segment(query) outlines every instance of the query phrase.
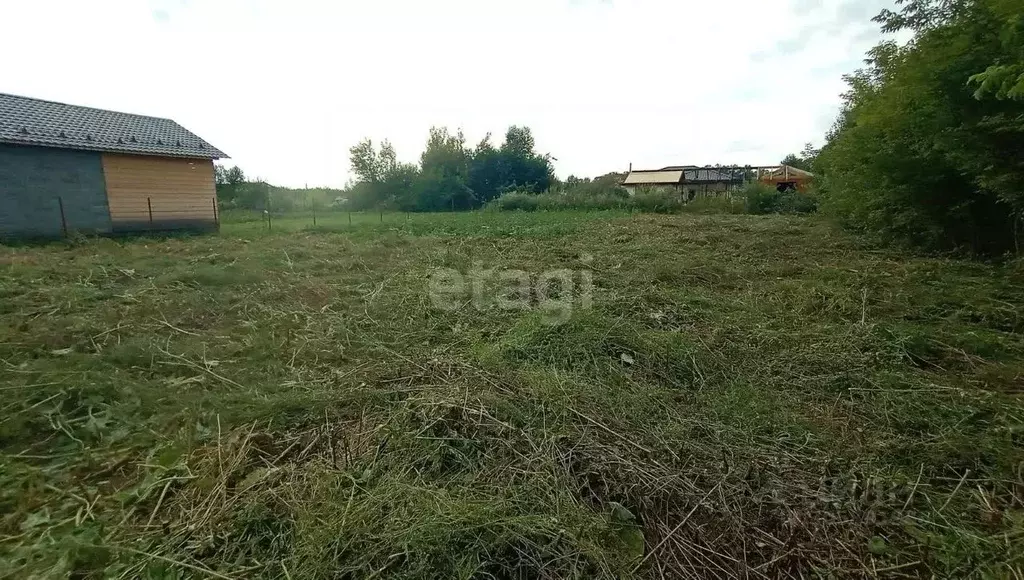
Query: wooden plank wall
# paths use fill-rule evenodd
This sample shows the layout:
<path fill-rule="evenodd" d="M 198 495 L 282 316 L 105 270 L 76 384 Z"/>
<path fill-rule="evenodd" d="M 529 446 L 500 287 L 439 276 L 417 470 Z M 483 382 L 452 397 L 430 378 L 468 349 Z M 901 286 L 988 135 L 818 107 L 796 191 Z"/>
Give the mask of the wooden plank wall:
<path fill-rule="evenodd" d="M 216 224 L 214 204 L 216 194 L 212 160 L 205 160 L 110 154 L 104 154 L 102 161 L 111 220 L 114 229 L 145 229 L 148 225 L 158 230 Z M 152 220 L 150 220 L 150 205 L 152 209 Z"/>

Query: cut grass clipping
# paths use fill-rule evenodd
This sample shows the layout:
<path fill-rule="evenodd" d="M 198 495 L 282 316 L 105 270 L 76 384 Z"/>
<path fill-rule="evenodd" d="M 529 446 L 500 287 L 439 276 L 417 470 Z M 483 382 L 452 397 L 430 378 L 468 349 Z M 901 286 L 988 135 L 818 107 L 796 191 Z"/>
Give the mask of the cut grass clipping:
<path fill-rule="evenodd" d="M 604 578 L 947 577 L 1023 577 L 1022 430 L 1024 268 L 1019 261 L 996 265 L 907 255 L 865 247 L 818 218 L 486 212 L 467 214 L 322 218 L 317 229 L 281 218 L 269 234 L 258 224 L 226 224 L 219 236 L 109 240 L 0 247 L 0 391 L 3 395 L 0 576 L 154 578 Z M 559 268 L 590 269 L 594 283 L 592 303 L 553 327 L 536 311 L 432 307 L 426 281 L 434 267 L 468 270 L 474 265 L 536 273 Z"/>

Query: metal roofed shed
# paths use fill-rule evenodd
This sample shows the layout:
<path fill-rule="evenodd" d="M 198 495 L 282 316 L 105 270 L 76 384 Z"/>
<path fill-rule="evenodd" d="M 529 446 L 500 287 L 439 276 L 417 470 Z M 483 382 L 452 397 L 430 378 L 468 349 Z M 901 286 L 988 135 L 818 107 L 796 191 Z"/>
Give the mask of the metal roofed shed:
<path fill-rule="evenodd" d="M 145 230 L 216 229 L 218 221 L 212 160 L 228 156 L 173 120 L 73 105 L 0 93 L 0 237 L 48 237 L 64 235 L 73 230 L 101 233 L 113 233 Z"/>
<path fill-rule="evenodd" d="M 717 168 L 687 165 L 666 167 L 658 170 L 630 170 L 621 185 L 632 195 L 640 191 L 669 191 L 679 193 L 689 199 L 705 194 L 728 191 L 742 185 L 744 181 L 743 171 L 736 168 Z"/>
<path fill-rule="evenodd" d="M 624 186 L 653 185 L 664 185 L 679 184 L 683 181 L 684 172 L 680 170 L 638 170 L 629 172 L 622 184 Z"/>
<path fill-rule="evenodd" d="M 689 183 L 742 183 L 744 179 L 743 171 L 741 169 L 727 168 L 693 168 L 684 170 L 684 182 Z"/>

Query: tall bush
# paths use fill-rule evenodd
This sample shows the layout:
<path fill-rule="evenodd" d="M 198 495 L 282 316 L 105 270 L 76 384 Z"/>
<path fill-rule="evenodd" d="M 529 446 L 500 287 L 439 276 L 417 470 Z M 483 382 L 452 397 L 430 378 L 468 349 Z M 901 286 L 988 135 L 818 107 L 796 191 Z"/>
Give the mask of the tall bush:
<path fill-rule="evenodd" d="M 891 239 L 933 249 L 963 248 L 982 253 L 1000 253 L 1019 246 L 1020 225 L 1024 210 L 1024 100 L 1016 99 L 1015 66 L 1024 65 L 1024 21 L 1020 17 L 1020 0 L 902 0 L 900 12 L 885 11 L 876 18 L 886 31 L 909 30 L 915 35 L 906 46 L 885 42 L 869 51 L 868 67 L 846 77 L 850 90 L 844 95 L 845 107 L 814 166 L 822 178 L 824 208 L 846 224 Z"/>

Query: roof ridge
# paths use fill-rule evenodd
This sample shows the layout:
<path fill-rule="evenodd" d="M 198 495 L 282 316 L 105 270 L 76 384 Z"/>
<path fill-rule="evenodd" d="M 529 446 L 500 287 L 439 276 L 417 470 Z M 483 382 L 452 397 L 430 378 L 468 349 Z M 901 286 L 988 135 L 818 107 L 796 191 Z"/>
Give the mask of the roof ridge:
<path fill-rule="evenodd" d="M 182 126 L 176 121 L 168 117 L 161 117 L 128 112 L 89 106 L 79 105 L 46 99 L 14 94 L 10 93 L 0 92 L 0 97 L 11 97 L 15 98 L 59 105 L 81 109 L 87 109 L 107 113 L 112 113 L 122 115 L 127 115 L 149 119 L 153 119 L 172 122 L 180 126 Z"/>

